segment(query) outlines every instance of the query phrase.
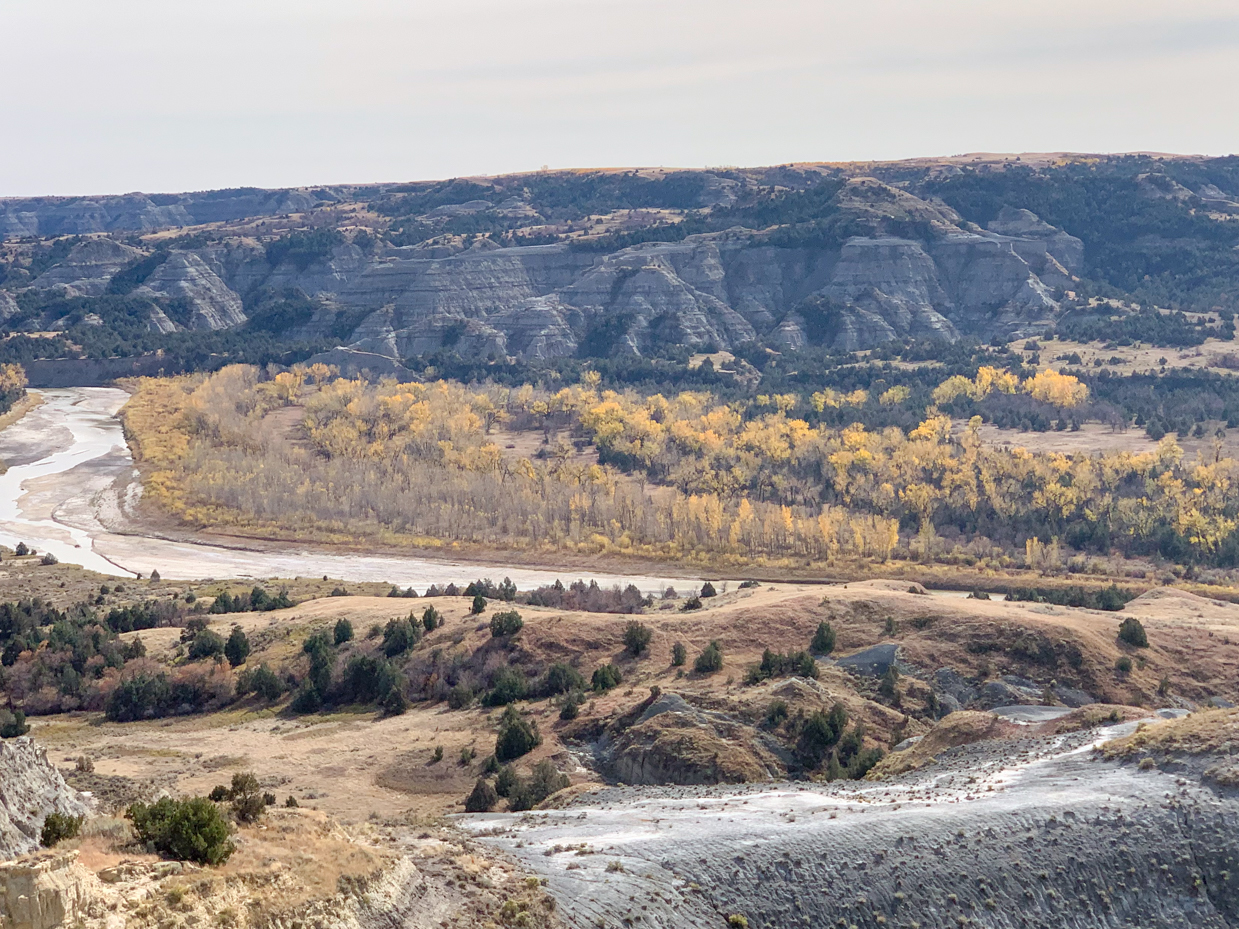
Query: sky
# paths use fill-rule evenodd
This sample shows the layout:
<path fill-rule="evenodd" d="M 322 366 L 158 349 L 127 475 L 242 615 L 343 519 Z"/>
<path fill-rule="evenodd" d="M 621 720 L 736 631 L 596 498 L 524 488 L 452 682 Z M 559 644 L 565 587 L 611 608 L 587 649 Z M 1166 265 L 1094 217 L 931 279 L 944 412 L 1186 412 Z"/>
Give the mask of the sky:
<path fill-rule="evenodd" d="M 1227 154 L 1239 149 L 1239 7 L 1233 0 L 448 0 L 0 0 L 0 196 L 61 195 L 414 180 L 568 167 L 769 165 L 789 162 L 887 159 L 972 152 L 1134 151 Z"/>

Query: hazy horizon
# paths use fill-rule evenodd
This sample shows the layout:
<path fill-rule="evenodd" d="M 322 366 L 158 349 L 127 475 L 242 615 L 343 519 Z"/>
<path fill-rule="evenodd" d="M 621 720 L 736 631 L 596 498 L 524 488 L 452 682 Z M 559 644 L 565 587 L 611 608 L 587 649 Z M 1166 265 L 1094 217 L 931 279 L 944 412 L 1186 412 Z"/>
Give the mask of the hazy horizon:
<path fill-rule="evenodd" d="M 0 154 L 0 196 L 72 195 L 389 182 L 553 169 L 622 166 L 704 167 L 942 156 L 966 152 L 1161 152 L 1220 155 L 1239 150 L 1239 124 L 1225 116 L 1239 105 L 1239 10 L 1222 0 L 991 3 L 965 0 L 932 6 L 910 0 L 877 0 L 868 4 L 775 0 L 758 6 L 738 0 L 556 0 L 425 2 L 362 0 L 345 8 L 319 0 L 220 1 L 208 8 L 123 0 L 103 5 L 77 0 L 0 0 L 0 27 L 9 40 L 0 68 L 6 91 L 0 113 L 9 130 Z"/>

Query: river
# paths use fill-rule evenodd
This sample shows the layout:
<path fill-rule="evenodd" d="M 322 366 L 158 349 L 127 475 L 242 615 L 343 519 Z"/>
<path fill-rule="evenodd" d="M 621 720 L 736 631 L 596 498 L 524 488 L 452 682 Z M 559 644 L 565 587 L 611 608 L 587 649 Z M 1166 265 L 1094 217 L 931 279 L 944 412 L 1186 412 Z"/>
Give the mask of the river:
<path fill-rule="evenodd" d="M 692 587 L 692 580 L 591 572 L 577 567 L 560 572 L 503 565 L 385 555 L 338 554 L 294 547 L 261 551 L 163 539 L 141 533 L 141 526 L 126 519 L 124 504 L 140 494 L 137 472 L 117 415 L 129 394 L 116 388 L 66 388 L 37 391 L 43 403 L 0 433 L 0 458 L 10 466 L 0 478 L 0 543 L 13 548 L 21 541 L 41 552 L 49 552 L 59 560 L 114 576 L 148 575 L 153 569 L 168 579 L 311 577 L 324 575 L 347 582 L 380 581 L 423 589 L 430 584 L 465 583 L 480 577 L 510 578 L 523 590 L 560 580 L 593 579 L 603 586 L 634 584 L 644 592 L 657 592 L 667 586 Z"/>

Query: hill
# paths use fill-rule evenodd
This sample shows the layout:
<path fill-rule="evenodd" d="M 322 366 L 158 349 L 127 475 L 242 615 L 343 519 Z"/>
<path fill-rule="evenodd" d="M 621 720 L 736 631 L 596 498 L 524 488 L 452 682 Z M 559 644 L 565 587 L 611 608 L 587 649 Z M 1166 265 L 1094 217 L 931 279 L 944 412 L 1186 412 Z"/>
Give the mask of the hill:
<path fill-rule="evenodd" d="M 165 372 L 218 366 L 228 360 L 291 362 L 327 352 L 333 362 L 378 373 L 432 367 L 439 371 L 584 358 L 680 357 L 678 352 L 754 349 L 849 352 L 894 344 L 1014 339 L 1058 333 L 1072 338 L 1187 346 L 1234 334 L 1228 322 L 1238 300 L 1239 168 L 1234 159 L 1064 155 L 1051 157 L 996 156 L 867 164 L 814 164 L 720 171 L 590 170 L 405 184 L 0 201 L 0 314 L 9 331 L 0 360 L 154 358 Z M 133 369 L 97 367 L 95 377 Z"/>

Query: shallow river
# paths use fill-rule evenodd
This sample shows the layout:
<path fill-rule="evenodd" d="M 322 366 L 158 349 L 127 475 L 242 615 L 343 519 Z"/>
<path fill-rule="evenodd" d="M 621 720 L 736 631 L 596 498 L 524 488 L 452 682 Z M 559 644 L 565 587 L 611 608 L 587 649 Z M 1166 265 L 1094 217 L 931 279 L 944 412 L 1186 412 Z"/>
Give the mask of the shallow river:
<path fill-rule="evenodd" d="M 126 522 L 123 501 L 140 492 L 132 458 L 116 415 L 129 396 L 115 388 L 68 388 L 41 390 L 43 404 L 0 433 L 0 459 L 8 464 L 8 471 L 0 477 L 0 543 L 14 548 L 21 541 L 64 562 L 123 577 L 158 570 L 163 577 L 189 579 L 237 577 L 309 577 L 325 575 L 347 581 L 382 581 L 421 589 L 430 584 L 465 583 L 479 577 L 510 578 L 523 590 L 561 578 L 566 584 L 580 576 L 606 586 L 632 583 L 650 593 L 669 585 L 692 586 L 686 579 L 600 573 L 575 568 L 559 572 L 488 563 L 441 561 L 395 555 L 372 556 L 326 553 L 292 547 L 268 552 L 161 539 L 141 534 L 141 527 Z"/>

